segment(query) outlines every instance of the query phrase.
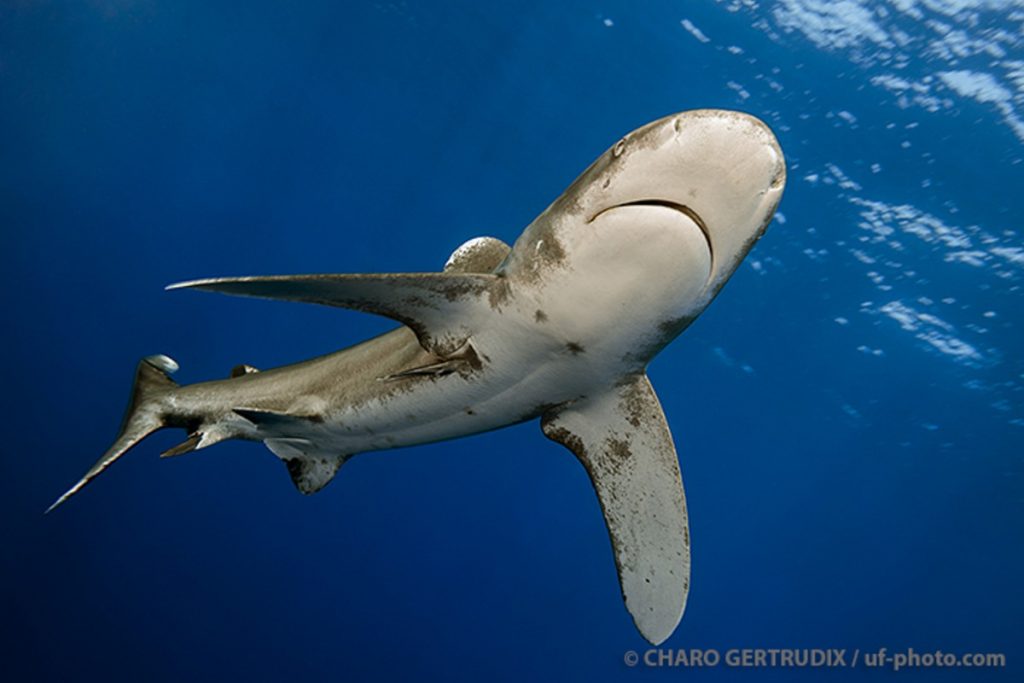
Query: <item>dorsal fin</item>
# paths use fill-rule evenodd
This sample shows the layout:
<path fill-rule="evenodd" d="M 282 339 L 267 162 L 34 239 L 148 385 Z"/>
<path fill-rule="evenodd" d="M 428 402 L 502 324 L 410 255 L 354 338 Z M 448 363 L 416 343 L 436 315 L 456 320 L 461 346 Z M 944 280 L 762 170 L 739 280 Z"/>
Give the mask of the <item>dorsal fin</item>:
<path fill-rule="evenodd" d="M 313 303 L 353 309 L 383 315 L 399 321 L 411 328 L 424 348 L 441 356 L 445 356 L 461 348 L 488 309 L 501 303 L 507 294 L 507 280 L 492 274 L 468 273 L 404 273 L 400 274 L 307 275 L 222 278 L 198 280 L 169 285 L 168 289 L 192 288 L 235 295 Z"/>
<path fill-rule="evenodd" d="M 478 237 L 467 241 L 458 247 L 450 256 L 444 267 L 445 273 L 492 273 L 505 259 L 511 250 L 508 244 L 496 238 L 490 237 Z"/>

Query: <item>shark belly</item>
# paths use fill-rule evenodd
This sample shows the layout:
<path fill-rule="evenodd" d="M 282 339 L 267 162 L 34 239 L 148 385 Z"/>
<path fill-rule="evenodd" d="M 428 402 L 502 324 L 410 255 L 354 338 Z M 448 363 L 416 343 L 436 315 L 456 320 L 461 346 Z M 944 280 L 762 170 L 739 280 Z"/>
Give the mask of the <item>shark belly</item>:
<path fill-rule="evenodd" d="M 551 399 L 551 381 L 541 364 L 524 376 L 513 376 L 493 369 L 506 365 L 499 361 L 465 375 L 455 372 L 441 376 L 400 376 L 403 371 L 435 362 L 437 358 L 422 349 L 411 330 L 403 327 L 348 349 L 302 363 L 240 377 L 185 386 L 168 395 L 164 408 L 172 417 L 175 424 L 194 431 L 223 434 L 221 438 L 238 438 L 250 440 L 302 439 L 316 445 L 316 451 L 346 457 L 360 452 L 415 445 L 483 432 L 539 416 Z M 259 421 L 261 415 L 276 416 Z"/>

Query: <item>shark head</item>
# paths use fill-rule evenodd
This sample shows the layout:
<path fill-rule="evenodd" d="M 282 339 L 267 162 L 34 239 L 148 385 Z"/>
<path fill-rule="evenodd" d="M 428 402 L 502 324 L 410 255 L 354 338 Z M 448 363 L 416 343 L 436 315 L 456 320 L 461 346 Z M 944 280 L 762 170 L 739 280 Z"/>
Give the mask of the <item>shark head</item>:
<path fill-rule="evenodd" d="M 785 160 L 776 138 L 763 122 L 745 113 L 721 110 L 697 110 L 665 117 L 629 133 L 598 158 L 520 237 L 504 267 L 509 275 L 546 283 L 555 290 L 578 289 L 577 302 L 594 299 L 594 310 L 616 311 L 616 326 L 632 323 L 632 335 L 643 324 L 660 330 L 650 342 L 652 353 L 676 336 L 710 303 L 767 227 L 780 200 L 785 182 Z M 588 313 L 577 321 L 584 327 L 595 318 Z"/>
<path fill-rule="evenodd" d="M 771 130 L 757 118 L 740 112 L 721 110 L 698 110 L 663 118 L 628 134 L 602 156 L 567 193 L 578 191 L 577 203 L 585 213 L 595 216 L 614 208 L 635 205 L 658 205 L 685 213 L 701 230 L 708 243 L 712 260 L 708 290 L 713 296 L 735 270 L 756 241 L 763 235 L 782 196 L 786 174 L 783 152 Z"/>

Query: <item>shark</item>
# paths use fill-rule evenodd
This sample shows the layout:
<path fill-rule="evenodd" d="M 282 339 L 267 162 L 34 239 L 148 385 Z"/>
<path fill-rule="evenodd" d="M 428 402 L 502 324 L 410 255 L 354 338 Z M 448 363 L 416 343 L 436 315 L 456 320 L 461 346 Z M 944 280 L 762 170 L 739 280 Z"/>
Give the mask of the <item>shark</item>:
<path fill-rule="evenodd" d="M 115 443 L 48 511 L 62 504 L 155 430 L 183 428 L 187 438 L 161 455 L 178 456 L 230 439 L 260 441 L 285 464 L 296 489 L 307 495 L 322 490 L 355 454 L 453 439 L 537 419 L 544 435 L 571 451 L 587 471 L 603 512 L 625 605 L 641 635 L 655 646 L 670 637 L 681 620 L 690 590 L 691 549 L 688 516 L 678 457 L 667 419 L 645 370 L 651 360 L 709 305 L 769 225 L 784 190 L 787 164 L 775 136 L 763 121 L 742 112 L 706 109 L 669 115 L 628 133 L 600 156 L 509 245 L 493 237 L 473 238 L 455 250 L 440 272 L 282 275 L 211 278 L 178 283 L 168 287 L 343 307 L 388 317 L 402 324 L 392 331 L 331 354 L 263 372 L 245 364 L 234 367 L 226 378 L 180 386 L 170 377 L 179 367 L 168 355 L 149 356 L 139 362 L 125 417 Z"/>

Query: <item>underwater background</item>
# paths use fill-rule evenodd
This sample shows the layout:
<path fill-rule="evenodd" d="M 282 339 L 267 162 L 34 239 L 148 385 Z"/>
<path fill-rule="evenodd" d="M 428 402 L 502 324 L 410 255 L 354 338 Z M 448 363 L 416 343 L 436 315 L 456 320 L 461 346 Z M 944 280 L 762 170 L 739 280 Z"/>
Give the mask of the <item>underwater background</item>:
<path fill-rule="evenodd" d="M 4 240 L 3 416 L 0 676 L 6 681 L 359 680 L 558 680 L 809 679 L 822 671 L 626 666 L 624 652 L 648 650 L 623 606 L 603 519 L 583 467 L 531 423 L 466 439 L 354 458 L 326 490 L 309 498 L 296 493 L 282 465 L 260 444 L 230 443 L 164 462 L 155 456 L 182 438 L 170 430 L 150 438 L 79 496 L 46 518 L 41 512 L 103 453 L 115 436 L 138 358 L 164 352 L 179 361 L 181 383 L 224 377 L 239 362 L 266 368 L 337 350 L 394 327 L 386 320 L 344 310 L 162 290 L 170 282 L 217 275 L 438 270 L 461 242 L 484 233 L 511 242 L 590 162 L 628 131 L 671 112 L 710 107 L 741 109 L 769 122 L 788 157 L 789 183 L 776 220 L 713 305 L 649 367 L 680 451 L 693 541 L 692 589 L 685 617 L 662 649 L 827 648 L 1004 653 L 1005 669 L 904 669 L 900 680 L 1019 680 L 1024 670 L 1024 162 L 1024 3 L 994 0 L 594 2 L 59 2 L 19 0 L 0 6 L 0 219 Z M 864 665 L 824 672 L 834 678 L 889 677 Z"/>

